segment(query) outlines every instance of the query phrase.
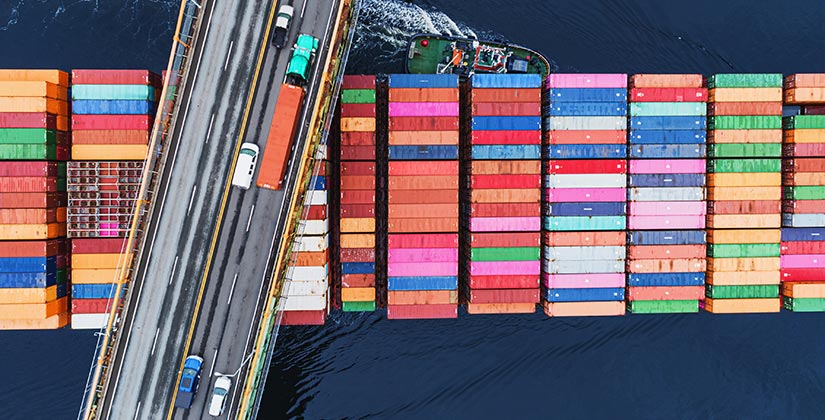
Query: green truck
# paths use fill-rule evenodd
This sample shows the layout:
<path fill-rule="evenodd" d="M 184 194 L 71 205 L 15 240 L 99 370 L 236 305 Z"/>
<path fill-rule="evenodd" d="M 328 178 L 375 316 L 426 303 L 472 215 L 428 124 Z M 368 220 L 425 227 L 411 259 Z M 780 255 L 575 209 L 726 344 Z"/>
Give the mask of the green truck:
<path fill-rule="evenodd" d="M 304 34 L 300 34 L 292 50 L 292 55 L 289 62 L 286 74 L 286 83 L 298 86 L 304 86 L 307 82 L 314 57 L 319 45 L 319 40 L 311 35 Z"/>

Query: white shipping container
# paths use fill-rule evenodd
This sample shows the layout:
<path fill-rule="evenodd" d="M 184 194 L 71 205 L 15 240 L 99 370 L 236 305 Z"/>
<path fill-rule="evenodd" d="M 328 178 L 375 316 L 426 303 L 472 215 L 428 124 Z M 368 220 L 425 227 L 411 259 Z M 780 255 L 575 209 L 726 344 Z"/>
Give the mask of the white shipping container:
<path fill-rule="evenodd" d="M 328 193 L 326 190 L 308 190 L 305 197 L 304 202 L 304 206 L 315 205 L 326 205 L 328 201 L 327 199 Z"/>
<path fill-rule="evenodd" d="M 624 174 L 554 174 L 545 176 L 546 188 L 624 188 L 627 184 L 627 176 Z"/>
<path fill-rule="evenodd" d="M 633 187 L 628 189 L 628 201 L 700 201 L 705 199 L 705 187 L 667 187 L 657 188 Z"/>
<path fill-rule="evenodd" d="M 316 236 L 307 235 L 297 238 L 293 243 L 293 252 L 318 252 L 326 250 L 329 245 L 329 240 L 328 235 Z"/>
<path fill-rule="evenodd" d="M 545 258 L 548 260 L 616 260 L 624 259 L 626 255 L 626 246 L 578 246 L 560 247 L 544 246 Z"/>
<path fill-rule="evenodd" d="M 783 224 L 788 227 L 825 227 L 825 214 L 783 214 Z"/>
<path fill-rule="evenodd" d="M 327 307 L 327 294 L 317 296 L 282 296 L 280 302 L 280 308 L 284 311 L 312 311 L 325 310 Z"/>
<path fill-rule="evenodd" d="M 545 272 L 552 274 L 576 274 L 605 273 L 625 273 L 625 260 L 573 260 L 551 261 L 543 260 L 542 265 Z"/>
<path fill-rule="evenodd" d="M 287 273 L 287 277 L 289 280 L 300 281 L 320 281 L 326 279 L 328 275 L 328 264 L 323 266 L 299 266 L 291 268 Z"/>
<path fill-rule="evenodd" d="M 106 326 L 108 321 L 109 312 L 101 314 L 71 314 L 71 329 L 94 329 L 96 330 Z"/>
<path fill-rule="evenodd" d="M 560 117 L 548 117 L 546 120 L 547 128 L 551 130 L 627 130 L 627 117 L 623 116 L 562 116 Z"/>
<path fill-rule="evenodd" d="M 328 283 L 326 279 L 321 280 L 323 281 L 297 281 L 293 280 L 285 284 L 285 293 L 282 295 L 291 296 L 320 296 L 325 294 L 328 289 Z"/>
<path fill-rule="evenodd" d="M 327 234 L 329 231 L 329 222 L 327 218 L 323 220 L 304 220 L 299 223 L 303 223 L 303 227 L 299 226 L 298 234 L 308 235 L 319 236 Z"/>

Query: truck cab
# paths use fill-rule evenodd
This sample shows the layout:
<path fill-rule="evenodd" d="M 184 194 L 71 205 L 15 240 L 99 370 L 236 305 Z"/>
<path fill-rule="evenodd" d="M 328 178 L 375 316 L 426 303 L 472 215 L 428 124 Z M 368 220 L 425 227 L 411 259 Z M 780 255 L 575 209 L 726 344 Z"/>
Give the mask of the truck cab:
<path fill-rule="evenodd" d="M 319 40 L 311 35 L 304 34 L 300 34 L 297 39 L 292 51 L 292 55 L 289 62 L 286 74 L 286 82 L 296 86 L 304 86 L 308 80 L 309 74 L 314 57 L 319 45 Z"/>
<path fill-rule="evenodd" d="M 204 361 L 202 357 L 195 355 L 191 355 L 186 358 L 178 387 L 178 391 L 175 401 L 175 407 L 187 409 L 190 408 L 194 395 L 197 390 Z"/>
<path fill-rule="evenodd" d="M 294 7 L 287 5 L 282 5 L 279 9 L 276 19 L 271 41 L 272 46 L 278 48 L 282 48 L 286 43 L 290 26 L 294 12 Z"/>

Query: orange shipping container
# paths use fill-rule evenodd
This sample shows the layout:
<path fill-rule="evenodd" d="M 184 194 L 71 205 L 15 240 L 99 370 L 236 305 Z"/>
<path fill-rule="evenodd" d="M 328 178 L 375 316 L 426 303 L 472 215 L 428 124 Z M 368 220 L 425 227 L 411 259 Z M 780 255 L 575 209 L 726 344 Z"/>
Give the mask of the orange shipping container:
<path fill-rule="evenodd" d="M 459 102 L 459 89 L 455 88 L 391 88 L 389 91 L 389 102 Z"/>
<path fill-rule="evenodd" d="M 752 186 L 756 187 L 769 186 L 782 186 L 782 178 L 781 173 L 777 172 L 767 173 L 750 173 L 712 173 L 707 175 L 708 179 L 708 186 L 714 187 L 740 187 Z M 717 193 L 720 190 L 717 188 Z"/>
<path fill-rule="evenodd" d="M 344 302 L 368 302 L 376 300 L 376 289 L 371 287 L 358 287 L 354 288 L 341 288 L 341 300 Z"/>
<path fill-rule="evenodd" d="M 700 74 L 635 74 L 630 77 L 630 86 L 638 88 L 699 88 L 703 87 L 703 76 Z"/>
<path fill-rule="evenodd" d="M 340 119 L 341 123 L 341 131 L 346 132 L 375 132 L 375 118 L 349 117 L 343 117 Z"/>
<path fill-rule="evenodd" d="M 407 218 L 416 218 L 433 216 L 434 217 L 458 217 L 459 204 L 457 203 L 439 204 L 391 204 L 388 206 L 389 210 L 388 215 L 390 219 Z"/>
<path fill-rule="evenodd" d="M 756 271 L 774 271 L 779 272 L 780 268 L 780 257 L 759 257 L 757 258 L 708 258 L 707 261 L 709 270 L 716 272 Z"/>
<path fill-rule="evenodd" d="M 57 285 L 53 285 L 45 288 L 0 288 L 0 304 L 13 304 L 36 303 L 46 303 L 57 299 Z"/>
<path fill-rule="evenodd" d="M 36 224 L 53 223 L 57 222 L 57 209 L 51 208 L 53 209 L 0 209 L 0 224 Z M 65 222 L 65 208 L 62 215 Z"/>
<path fill-rule="evenodd" d="M 5 320 L 30 319 L 45 319 L 58 314 L 67 312 L 67 296 L 47 303 L 30 304 L 6 304 L 0 305 L 0 319 Z"/>
<path fill-rule="evenodd" d="M 541 189 L 536 189 L 472 189 L 470 203 L 533 203 L 540 202 L 541 198 Z"/>
<path fill-rule="evenodd" d="M 388 221 L 388 232 L 393 233 L 421 233 L 458 232 L 458 217 L 450 218 L 423 218 L 397 219 Z"/>
<path fill-rule="evenodd" d="M 342 233 L 339 238 L 339 244 L 340 248 L 375 248 L 375 234 L 346 234 Z"/>
<path fill-rule="evenodd" d="M 484 102 L 501 103 L 514 102 L 518 103 L 523 102 L 529 102 L 540 103 L 542 88 L 523 88 L 519 89 L 507 88 L 480 88 L 471 90 L 472 98 L 472 102 Z"/>
<path fill-rule="evenodd" d="M 537 160 L 495 160 L 491 161 L 475 160 L 471 162 L 470 173 L 474 175 L 487 175 L 510 174 L 541 174 L 541 161 Z"/>
<path fill-rule="evenodd" d="M 770 143 L 781 143 L 783 138 L 782 129 L 758 129 L 748 130 L 726 129 L 724 130 L 709 130 L 707 133 L 708 137 L 706 142 L 716 144 L 728 144 L 732 143 L 743 144 Z"/>
<path fill-rule="evenodd" d="M 740 116 L 744 115 L 751 116 L 759 116 L 782 115 L 782 102 L 717 102 L 709 105 L 708 114 L 718 116 Z"/>
<path fill-rule="evenodd" d="M 800 104 L 818 104 L 825 103 L 825 87 L 817 87 L 815 88 L 797 88 L 789 89 L 784 92 L 784 99 L 786 103 L 791 105 Z"/>
<path fill-rule="evenodd" d="M 707 283 L 714 285 L 734 285 L 738 286 L 743 285 L 773 285 L 780 284 L 781 274 L 777 269 L 770 271 L 724 271 L 726 272 L 710 271 L 707 274 Z"/>
<path fill-rule="evenodd" d="M 82 145 L 99 144 L 103 145 L 116 144 L 122 145 L 127 144 L 137 144 L 148 145 L 150 132 L 147 130 L 73 130 L 71 140 L 73 145 Z"/>
<path fill-rule="evenodd" d="M 825 129 L 794 129 L 784 131 L 784 141 L 787 143 L 825 143 Z"/>
<path fill-rule="evenodd" d="M 795 298 L 825 298 L 825 283 L 809 283 L 805 282 L 801 283 L 795 282 L 782 283 L 782 294 L 785 296 Z"/>
<path fill-rule="evenodd" d="M 375 274 L 341 274 L 341 284 L 343 288 L 352 287 L 375 287 Z"/>
<path fill-rule="evenodd" d="M 458 302 L 457 291 L 453 290 L 417 290 L 413 291 L 387 291 L 387 303 L 391 305 L 412 305 L 435 304 L 455 304 Z"/>
<path fill-rule="evenodd" d="M 719 244 L 740 244 L 763 243 L 780 243 L 781 239 L 781 229 L 740 230 L 732 229 L 730 230 L 708 230 L 707 235 L 708 243 Z"/>
<path fill-rule="evenodd" d="M 375 175 L 342 175 L 340 178 L 340 190 L 368 190 L 375 189 Z"/>
<path fill-rule="evenodd" d="M 625 314 L 625 302 L 621 301 L 610 301 L 608 302 L 553 302 L 555 303 L 546 302 L 543 304 L 544 312 L 549 316 L 620 316 Z"/>
<path fill-rule="evenodd" d="M 258 174 L 256 181 L 256 186 L 272 189 L 280 189 L 289 159 L 294 136 L 301 112 L 301 108 L 304 98 L 304 88 L 283 83 L 280 88 L 267 136 L 265 148 L 260 158 Z"/>
<path fill-rule="evenodd" d="M 447 176 L 430 176 L 426 175 L 416 176 L 405 176 L 391 175 L 388 180 L 388 188 L 391 190 L 433 190 L 454 189 L 458 189 L 458 177 L 449 175 Z"/>
<path fill-rule="evenodd" d="M 73 267 L 71 273 L 71 280 L 73 284 L 107 284 L 114 283 L 118 273 L 118 269 L 81 269 Z"/>
<path fill-rule="evenodd" d="M 459 131 L 453 130 L 451 131 L 390 131 L 388 135 L 388 145 L 459 145 Z"/>
<path fill-rule="evenodd" d="M 705 271 L 707 266 L 705 258 L 694 258 L 692 259 L 638 259 L 627 262 L 628 271 L 635 273 L 651 273 L 674 272 L 700 272 Z"/>
<path fill-rule="evenodd" d="M 627 250 L 627 258 L 635 260 L 640 259 L 657 259 L 661 258 L 676 259 L 703 259 L 706 255 L 706 245 L 651 245 L 649 246 L 629 246 Z"/>
<path fill-rule="evenodd" d="M 0 97 L 0 112 L 15 112 L 38 113 L 46 112 L 63 116 L 68 116 L 68 103 L 65 101 L 60 101 L 55 99 L 47 98 L 15 97 Z"/>
<path fill-rule="evenodd" d="M 709 214 L 774 214 L 781 213 L 782 200 L 743 200 L 741 201 L 710 201 L 708 209 Z"/>
<path fill-rule="evenodd" d="M 467 303 L 467 310 L 468 314 L 527 314 L 536 312 L 536 303 Z"/>
<path fill-rule="evenodd" d="M 709 103 L 716 102 L 782 102 L 783 98 L 782 88 L 771 88 L 721 88 L 709 89 Z"/>
<path fill-rule="evenodd" d="M 58 70 L 34 69 L 2 69 L 0 72 L 0 81 L 44 81 L 61 86 L 65 87 L 69 86 L 69 73 Z"/>
<path fill-rule="evenodd" d="M 433 204 L 454 203 L 458 202 L 458 189 L 447 190 L 440 189 L 438 190 L 388 190 L 388 202 L 391 204 Z"/>
<path fill-rule="evenodd" d="M 822 168 L 823 172 L 799 172 L 791 174 L 789 177 L 796 186 L 821 186 L 825 185 L 825 167 Z"/>
<path fill-rule="evenodd" d="M 66 86 L 60 87 L 58 85 L 42 81 L 0 81 L 0 95 L 7 97 L 43 97 L 66 101 L 68 97 L 68 92 Z"/>
<path fill-rule="evenodd" d="M 0 320 L 0 330 L 46 330 L 59 329 L 64 327 L 68 324 L 70 316 L 68 312 L 64 312 L 41 320 L 24 319 Z"/>
<path fill-rule="evenodd" d="M 323 266 L 329 263 L 329 258 L 328 249 L 323 251 L 317 252 L 299 252 L 295 253 L 295 259 L 294 266 Z"/>
<path fill-rule="evenodd" d="M 71 259 L 71 265 L 73 269 L 116 269 L 120 260 L 120 254 L 114 253 L 116 254 L 72 254 Z"/>
<path fill-rule="evenodd" d="M 345 233 L 364 233 L 375 232 L 376 228 L 375 218 L 342 218 L 340 221 L 340 232 Z"/>
<path fill-rule="evenodd" d="M 10 224 L 0 225 L 0 240 L 33 240 L 53 239 L 66 235 L 66 228 L 65 224 L 53 223 L 47 224 Z"/>
<path fill-rule="evenodd" d="M 626 243 L 626 233 L 622 231 L 598 231 L 594 232 L 544 232 L 545 243 L 549 246 L 624 246 Z"/>
<path fill-rule="evenodd" d="M 796 74 L 785 76 L 784 81 L 784 88 L 803 87 L 825 87 L 825 74 L 819 73 L 799 73 L 801 74 Z"/>
<path fill-rule="evenodd" d="M 748 187 L 714 187 L 708 189 L 708 200 L 728 201 L 733 200 L 782 200 L 782 190 L 781 183 L 776 186 Z"/>
<path fill-rule="evenodd" d="M 73 160 L 144 160 L 148 149 L 148 145 L 136 144 L 83 144 L 81 145 L 73 145 L 71 149 L 71 155 Z"/>
<path fill-rule="evenodd" d="M 715 229 L 730 229 L 753 228 L 777 228 L 781 226 L 781 214 L 760 214 L 750 215 L 717 214 L 713 215 L 709 215 L 707 221 L 707 227 Z"/>
<path fill-rule="evenodd" d="M 776 298 L 742 299 L 719 299 L 705 298 L 705 310 L 709 312 L 717 314 L 732 313 L 775 313 L 780 311 L 781 303 L 780 299 Z"/>

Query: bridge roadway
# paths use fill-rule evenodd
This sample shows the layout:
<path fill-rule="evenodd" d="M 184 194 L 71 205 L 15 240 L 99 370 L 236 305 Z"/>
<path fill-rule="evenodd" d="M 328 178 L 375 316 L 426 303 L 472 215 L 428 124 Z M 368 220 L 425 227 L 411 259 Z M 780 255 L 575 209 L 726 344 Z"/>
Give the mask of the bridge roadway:
<path fill-rule="evenodd" d="M 186 85 L 178 99 L 180 107 L 170 140 L 172 145 L 166 157 L 166 170 L 157 187 L 158 203 L 147 233 L 147 242 L 132 284 L 131 310 L 123 318 L 120 343 L 111 366 L 111 376 L 98 412 L 100 418 L 122 419 L 190 418 L 206 418 L 215 371 L 230 374 L 238 371 L 224 417 L 233 417 L 237 409 L 245 372 L 241 367 L 252 346 L 263 300 L 262 291 L 285 218 L 283 201 L 292 191 L 272 191 L 253 187 L 247 191 L 230 188 L 225 207 L 221 206 L 240 136 L 259 145 L 263 151 L 274 105 L 287 64 L 289 48 L 280 51 L 269 46 L 269 36 L 265 30 L 276 1 L 246 0 L 203 0 L 201 19 L 191 51 Z M 322 40 L 313 69 L 317 69 L 329 47 L 330 18 L 334 15 L 335 0 L 281 0 L 296 7 L 288 43 L 292 44 L 299 32 L 312 34 Z M 200 354 L 205 360 L 200 388 L 190 410 L 173 409 L 182 359 L 188 354 Z M 312 102 L 306 100 L 297 142 L 305 138 Z M 320 75 L 314 70 L 306 97 L 314 99 Z M 288 179 L 295 179 L 296 165 L 290 165 Z M 251 104 L 247 101 L 252 86 L 256 87 Z M 219 236 L 213 241 L 216 227 Z"/>

